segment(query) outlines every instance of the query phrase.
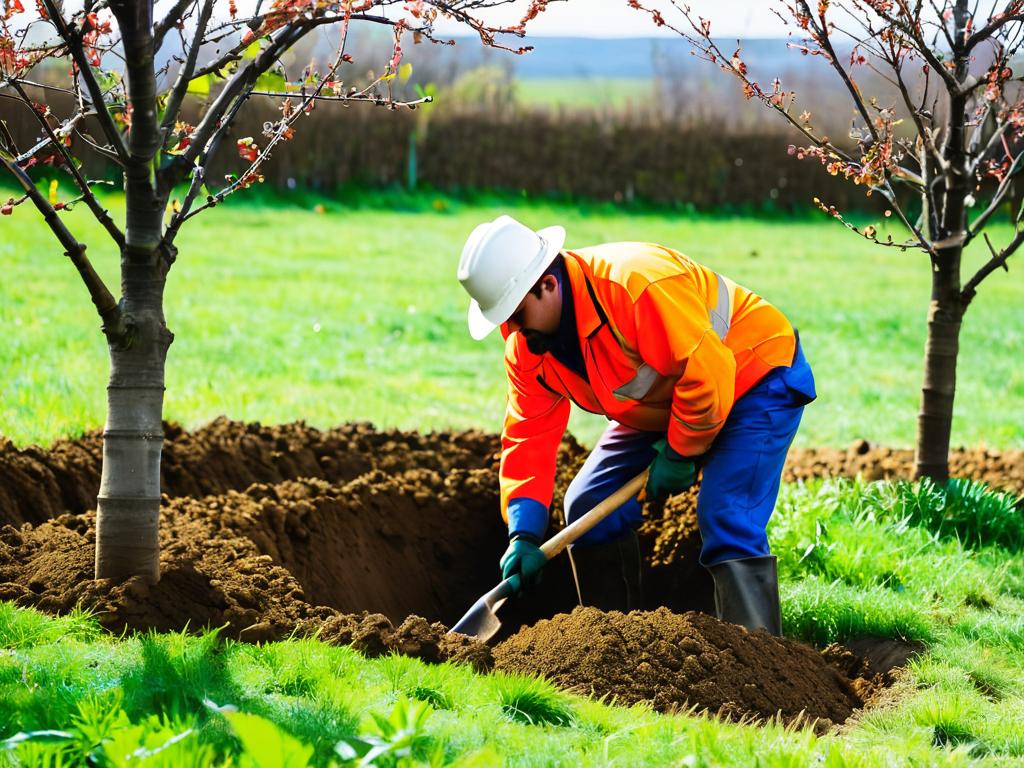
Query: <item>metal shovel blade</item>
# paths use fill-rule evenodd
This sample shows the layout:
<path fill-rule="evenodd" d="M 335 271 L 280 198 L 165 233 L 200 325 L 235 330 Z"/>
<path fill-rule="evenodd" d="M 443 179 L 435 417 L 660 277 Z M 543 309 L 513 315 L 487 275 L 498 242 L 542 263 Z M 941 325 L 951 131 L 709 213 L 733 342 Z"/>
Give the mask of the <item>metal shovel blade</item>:
<path fill-rule="evenodd" d="M 639 493 L 646 483 L 648 473 L 646 469 L 598 504 L 588 512 L 564 528 L 541 545 L 539 549 L 547 560 L 551 560 L 566 547 L 592 528 L 630 498 Z M 497 633 L 502 624 L 495 613 L 507 599 L 519 591 L 520 574 L 514 574 L 480 598 L 450 631 L 475 637 L 482 642 L 487 642 Z"/>
<path fill-rule="evenodd" d="M 496 587 L 478 599 L 462 618 L 450 629 L 448 633 L 459 633 L 472 636 L 482 642 L 487 642 L 497 633 L 502 625 L 496 613 L 507 599 L 518 591 L 519 575 L 514 575 L 499 583 Z"/>

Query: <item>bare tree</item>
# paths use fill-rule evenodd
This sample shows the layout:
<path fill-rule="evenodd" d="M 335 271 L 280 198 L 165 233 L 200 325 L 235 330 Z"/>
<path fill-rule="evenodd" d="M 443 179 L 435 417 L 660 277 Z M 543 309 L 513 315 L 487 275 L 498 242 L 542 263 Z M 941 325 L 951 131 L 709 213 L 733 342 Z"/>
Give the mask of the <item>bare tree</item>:
<path fill-rule="evenodd" d="M 476 33 L 484 46 L 514 50 L 501 43 L 504 35 L 523 37 L 525 24 L 545 8 L 548 0 L 530 0 L 516 25 L 501 27 L 484 21 L 479 13 L 517 0 L 258 0 L 251 15 L 240 15 L 234 0 L 165 0 L 158 19 L 154 0 L 86 0 L 72 11 L 60 0 L 34 0 L 35 8 L 26 12 L 21 0 L 6 0 L 0 25 L 0 96 L 23 103 L 25 119 L 38 124 L 38 139 L 30 146 L 18 146 L 6 125 L 0 122 L 0 161 L 24 192 L 4 203 L 1 214 L 10 215 L 27 202 L 41 215 L 78 271 L 100 317 L 109 350 L 108 416 L 103 435 L 103 469 L 97 505 L 96 578 L 159 577 L 158 527 L 165 359 L 173 337 L 164 320 L 163 297 L 166 278 L 178 255 L 175 240 L 181 226 L 235 192 L 260 181 L 260 167 L 278 143 L 290 139 L 303 116 L 320 103 L 363 103 L 391 109 L 413 108 L 425 99 L 403 102 L 394 98 L 390 82 L 399 73 L 403 41 L 446 42 L 434 32 L 439 19 L 451 20 Z M 264 137 L 239 139 L 234 146 L 244 162 L 241 172 L 219 186 L 205 173 L 240 110 L 252 97 L 280 100 L 281 119 L 264 125 Z M 61 213 L 78 204 L 86 205 L 121 254 L 121 296 L 118 300 L 90 264 L 85 245 L 66 225 Z M 395 41 L 388 60 L 377 68 L 382 73 L 360 87 L 342 85 L 352 59 L 345 45 L 353 23 L 390 26 Z M 117 164 L 123 172 L 126 212 L 124 223 L 115 222 L 93 190 L 97 183 L 81 171 L 81 146 Z M 282 56 L 316 28 L 337 32 L 335 54 L 322 71 L 282 72 Z M 78 195 L 63 202 L 39 190 L 28 172 L 37 163 L 51 163 L 71 178 Z M 188 92 L 203 93 L 208 99 L 196 126 L 181 122 L 181 108 Z M 55 60 L 68 72 L 64 85 L 40 84 L 33 74 Z M 74 106 L 61 115 L 30 96 L 41 87 L 44 94 L 60 94 Z"/>
<path fill-rule="evenodd" d="M 776 14 L 793 30 L 788 45 L 803 54 L 821 57 L 832 69 L 855 112 L 846 149 L 813 126 L 811 111 L 796 107 L 797 95 L 776 79 L 766 89 L 746 69 L 739 48 L 728 54 L 712 36 L 711 21 L 693 13 L 688 6 L 672 0 L 673 18 L 638 0 L 625 0 L 631 8 L 650 14 L 655 24 L 675 32 L 692 44 L 694 53 L 738 79 L 745 96 L 771 108 L 801 136 L 805 146 L 790 146 L 790 154 L 819 160 L 828 171 L 883 197 L 906 231 L 905 239 L 881 238 L 873 225 L 859 229 L 831 205 L 816 199 L 817 205 L 860 236 L 886 247 L 920 250 L 926 257 L 931 276 L 931 297 L 927 313 L 927 337 L 915 456 L 915 475 L 944 481 L 948 476 L 948 459 L 961 321 L 982 282 L 1012 256 L 1024 241 L 1023 210 L 1012 212 L 1008 198 L 1010 183 L 1022 167 L 1021 137 L 1024 133 L 1024 98 L 1012 66 L 1024 40 L 1024 0 L 1001 0 L 981 13 L 978 0 L 818 0 L 813 8 L 806 0 L 780 0 Z M 962 263 L 963 248 L 982 235 L 991 253 L 987 262 L 964 282 Z M 998 213 L 1009 214 L 1016 233 L 998 249 L 984 229 Z M 886 97 L 864 93 L 857 70 L 867 68 L 888 84 Z M 837 40 L 853 48 L 847 56 L 837 55 Z"/>

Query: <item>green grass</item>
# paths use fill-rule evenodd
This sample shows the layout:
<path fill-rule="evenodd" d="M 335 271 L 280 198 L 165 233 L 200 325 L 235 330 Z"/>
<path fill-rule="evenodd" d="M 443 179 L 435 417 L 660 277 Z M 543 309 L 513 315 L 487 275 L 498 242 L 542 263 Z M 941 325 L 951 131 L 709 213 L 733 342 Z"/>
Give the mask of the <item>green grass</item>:
<path fill-rule="evenodd" d="M 296 194 L 289 206 L 272 197 L 239 198 L 196 219 L 183 229 L 165 297 L 166 319 L 176 338 L 168 354 L 165 415 L 192 427 L 220 416 L 271 423 L 302 419 L 322 427 L 353 419 L 410 429 L 478 427 L 497 432 L 503 415 L 504 395 L 501 343 L 496 334 L 478 344 L 465 331 L 466 298 L 454 275 L 463 240 L 476 224 L 508 211 L 532 225 L 565 224 L 570 247 L 623 239 L 649 240 L 675 246 L 759 292 L 782 308 L 796 323 L 818 381 L 819 399 L 806 412 L 797 445 L 846 445 L 859 437 L 894 446 L 913 445 L 921 380 L 929 272 L 922 256 L 870 245 L 830 220 L 709 216 L 485 198 L 472 203 L 427 195 L 395 198 L 403 211 L 383 208 L 389 196 L 370 192 L 339 202 Z M 98 318 L 78 278 L 47 228 L 25 206 L 0 221 L 0 256 L 5 272 L 0 288 L 0 433 L 20 444 L 49 441 L 103 425 L 108 361 Z M 1024 372 L 1017 362 L 1024 337 L 1018 309 L 1024 299 L 1022 280 L 999 271 L 984 283 L 963 324 L 953 443 L 1003 448 L 1024 446 Z M 66 217 L 110 287 L 118 286 L 118 255 L 81 205 Z M 600 433 L 604 419 L 576 414 L 569 427 L 588 443 Z M 124 216 L 120 198 L 106 200 L 119 220 Z M 994 229 L 995 243 L 1005 241 L 1007 230 Z M 984 244 L 967 261 L 979 264 Z"/>
<path fill-rule="evenodd" d="M 865 711 L 839 731 L 817 737 L 810 729 L 730 723 L 692 714 L 660 715 L 643 706 L 619 707 L 561 692 L 545 681 L 504 674 L 481 675 L 458 665 L 430 665 L 398 655 L 369 660 L 350 649 L 301 638 L 258 646 L 225 641 L 216 631 L 111 638 L 81 613 L 59 618 L 0 604 L 0 744 L 0 765 L 189 765 L 286 766 L 339 764 L 499 766 L 595 765 L 776 766 L 1011 766 L 1024 762 L 1024 570 L 1020 555 L 986 539 L 962 542 L 929 529 L 931 515 L 911 523 L 897 500 L 907 495 L 905 484 L 868 484 L 846 480 L 787 486 L 769 535 L 780 560 L 786 634 L 823 644 L 868 633 L 924 641 L 927 650 L 910 663 L 885 705 Z M 988 494 L 974 490 L 961 505 L 973 512 L 992 503 Z M 939 509 L 946 503 L 933 493 L 921 493 L 921 504 Z"/>
<path fill-rule="evenodd" d="M 1004 548 L 1001 528 L 994 526 L 989 534 L 963 539 L 950 535 L 949 524 L 941 515 L 954 498 L 963 519 L 989 511 L 1007 496 L 975 482 L 965 495 L 963 482 L 954 482 L 941 491 L 927 481 L 864 484 L 855 480 L 833 480 L 785 486 L 770 527 L 772 550 L 780 559 L 780 567 L 793 581 L 784 616 L 793 633 L 822 643 L 867 633 L 929 642 L 936 637 L 935 617 L 944 626 L 958 622 L 962 616 L 980 609 L 978 616 L 1007 615 L 1004 629 L 1016 627 L 1024 586 L 1018 550 Z M 1020 523 L 1021 510 L 1007 507 L 1003 515 Z M 916 508 L 909 511 L 906 499 L 914 498 Z"/>
<path fill-rule="evenodd" d="M 516 102 L 529 107 L 545 107 L 554 109 L 619 110 L 631 106 L 635 109 L 641 109 L 651 104 L 653 97 L 652 81 L 645 78 L 623 78 L 542 78 L 520 79 L 515 82 Z"/>

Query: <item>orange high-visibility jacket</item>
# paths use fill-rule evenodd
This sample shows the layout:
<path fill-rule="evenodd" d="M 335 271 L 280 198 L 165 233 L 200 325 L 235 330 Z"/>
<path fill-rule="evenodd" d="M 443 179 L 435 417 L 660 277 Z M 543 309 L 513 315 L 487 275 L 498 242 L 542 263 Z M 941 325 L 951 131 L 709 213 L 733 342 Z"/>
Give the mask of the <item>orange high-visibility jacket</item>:
<path fill-rule="evenodd" d="M 538 356 L 529 351 L 524 337 L 503 325 L 508 392 L 500 469 L 501 511 L 506 520 L 509 499 L 527 498 L 551 505 L 557 449 L 567 425 L 571 403 L 639 430 L 666 431 L 670 446 L 685 457 L 702 455 L 715 439 L 735 402 L 774 367 L 792 365 L 796 342 L 793 328 L 783 314 L 767 301 L 677 251 L 654 244 L 625 242 L 562 252 L 574 306 L 578 333 L 587 375 L 586 381 L 547 353 Z"/>

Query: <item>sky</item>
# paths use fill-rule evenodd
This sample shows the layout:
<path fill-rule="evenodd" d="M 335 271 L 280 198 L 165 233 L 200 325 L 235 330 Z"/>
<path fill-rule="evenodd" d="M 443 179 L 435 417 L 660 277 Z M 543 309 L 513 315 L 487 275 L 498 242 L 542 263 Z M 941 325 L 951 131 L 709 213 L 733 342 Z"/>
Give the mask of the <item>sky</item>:
<path fill-rule="evenodd" d="M 668 33 L 654 25 L 649 15 L 627 7 L 627 0 L 569 0 L 553 3 L 527 26 L 528 35 L 598 37 L 645 37 Z M 711 19 L 714 36 L 746 38 L 781 37 L 787 33 L 781 21 L 770 10 L 777 4 L 772 0 L 679 0 L 690 6 L 694 14 Z M 685 21 L 668 0 L 642 0 L 645 6 L 659 8 L 670 22 Z M 507 9 L 495 19 L 502 23 L 515 22 L 527 4 L 524 0 L 520 0 L 514 6 L 518 13 L 508 14 Z M 436 28 L 446 34 L 460 32 L 464 34 L 464 29 L 442 27 L 440 20 Z"/>

